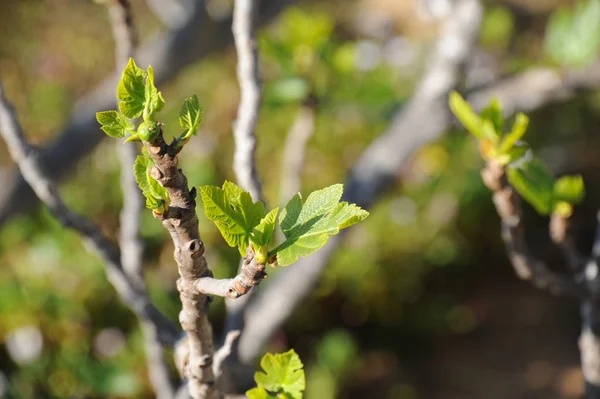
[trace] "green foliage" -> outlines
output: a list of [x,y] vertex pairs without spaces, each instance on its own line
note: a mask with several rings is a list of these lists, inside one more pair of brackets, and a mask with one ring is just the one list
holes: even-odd
[[285,236],[286,240],[268,255],[272,256],[276,255],[278,265],[285,266],[292,264],[300,257],[307,256],[325,245],[329,237],[338,233],[342,229],[363,220],[368,216],[368,212],[355,205],[340,201],[343,191],[343,185],[338,184],[316,191],[310,194],[303,204],[301,194],[295,195],[281,212],[280,217],[280,226]]
[[126,117],[122,114],[116,111],[112,110],[110,111],[97,112],[96,117],[97,121],[102,125],[101,128],[108,136],[116,138],[121,138],[125,137],[126,133],[132,131],[135,127],[133,123]]
[[549,56],[558,64],[565,67],[580,67],[588,65],[596,59],[600,48],[600,0],[581,0],[574,9],[562,8],[553,13],[548,24],[545,40],[545,49]]
[[502,108],[497,99],[492,100],[489,106],[484,109],[479,116],[468,103],[456,92],[451,92],[449,100],[449,104],[452,111],[457,118],[465,127],[471,133],[478,139],[482,156],[487,160],[493,160],[503,166],[510,164],[521,159],[526,155],[529,148],[526,143],[519,141],[525,133],[528,125],[528,120],[527,116],[521,113],[517,114],[512,130],[508,133],[504,133],[504,120]]
[[546,215],[556,211],[567,217],[572,211],[572,205],[581,202],[585,193],[583,182],[580,176],[566,176],[556,181],[541,161],[533,157],[528,145],[520,140],[525,134],[528,128],[529,120],[527,116],[521,113],[517,114],[511,131],[504,134],[504,120],[500,104],[495,100],[478,115],[472,109],[469,103],[464,100],[458,93],[454,92],[450,96],[449,104],[452,111],[463,125],[479,140],[482,155],[486,160],[495,162],[500,165],[506,167],[506,173],[509,182],[525,200],[533,206],[539,214]]
[[[120,138],[125,137],[125,132],[132,132],[135,127],[128,119],[143,116],[143,121],[139,126],[136,133],[132,133],[126,141],[153,141],[160,132],[160,125],[156,120],[156,114],[164,108],[165,102],[161,92],[155,87],[154,69],[149,65],[147,71],[138,67],[132,57],[124,70],[117,88],[118,107],[121,113],[114,111],[97,112],[97,120],[102,125],[101,129],[110,136]],[[188,130],[182,136],[183,144],[197,131],[202,119],[202,114],[198,98],[196,95],[186,99],[181,109],[180,118],[181,125]]]
[[203,114],[198,98],[195,94],[191,97],[186,99],[183,104],[180,110],[179,117],[179,122],[181,126],[187,130],[181,136],[180,140],[187,140],[198,131],[200,125],[202,120]]
[[247,247],[251,246],[259,262],[263,263],[268,259],[276,257],[278,265],[285,266],[292,264],[301,256],[306,256],[314,252],[326,244],[329,236],[336,234],[342,229],[362,221],[368,216],[368,212],[355,205],[340,201],[344,186],[339,184],[311,193],[303,205],[300,193],[293,197],[279,216],[280,226],[286,238],[284,242],[272,251],[268,251],[275,227],[276,220],[279,208],[272,210],[266,215],[263,202],[253,202],[250,194],[231,182],[226,181],[221,188],[214,186],[202,186],[200,190],[206,216],[216,224],[223,237],[230,246],[238,248],[240,254],[245,255]]
[[265,263],[268,255],[268,247],[271,241],[275,227],[278,211],[279,213],[279,208],[275,208],[262,218],[258,225],[254,228],[250,239],[255,249],[257,257],[257,261],[260,263]]
[[119,101],[118,106],[120,111],[129,118],[136,118],[141,116],[145,108],[145,91],[144,79],[146,75],[145,71],[137,66],[133,58],[130,58],[128,63],[122,74],[122,76],[117,88],[117,97]]
[[170,201],[168,193],[164,187],[150,175],[150,168],[155,165],[144,148],[141,155],[137,157],[134,166],[134,171],[135,179],[143,194],[146,198],[146,207],[159,214],[163,214]]
[[563,176],[556,181],[554,185],[553,195],[556,201],[564,201],[573,204],[580,204],[585,195],[585,189],[583,179],[579,174],[575,176]]
[[154,83],[154,72],[152,67],[148,65],[147,73],[147,77],[145,86],[144,107],[144,120],[146,121],[153,120],[156,113],[160,112],[164,107],[165,101],[161,93],[157,89]]
[[249,399],[279,398],[294,399],[302,399],[305,386],[305,376],[302,362],[293,349],[289,351],[281,354],[274,354],[268,353],[263,356],[260,363],[263,370],[255,373],[255,377],[258,387],[246,392]]
[[525,200],[533,206],[537,212],[543,215],[547,215],[552,212],[554,180],[541,161],[533,159],[523,163],[517,167],[509,167],[506,172],[509,182]]
[[244,255],[249,244],[251,235],[254,229],[265,215],[264,203],[260,202],[253,202],[249,193],[244,191],[239,187],[233,183],[225,181],[222,188],[214,186],[203,186],[200,188],[201,196],[207,218],[215,223],[228,245],[239,248],[240,254]]

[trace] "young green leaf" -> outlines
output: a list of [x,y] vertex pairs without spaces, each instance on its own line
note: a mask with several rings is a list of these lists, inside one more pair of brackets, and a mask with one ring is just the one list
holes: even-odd
[[489,120],[492,124],[496,133],[495,136],[502,136],[504,129],[504,120],[503,111],[500,103],[497,98],[493,98],[489,105],[481,111],[481,118]]
[[265,215],[264,203],[260,202],[254,203],[249,193],[244,191],[233,183],[226,181],[222,188],[214,186],[203,186],[200,188],[202,200],[207,218],[215,223],[224,238],[229,245],[233,247],[237,247],[242,255],[244,255],[249,244],[250,237],[254,229]]
[[553,192],[555,201],[563,201],[572,204],[579,204],[583,199],[585,195],[585,188],[583,180],[579,174],[574,176],[564,176],[558,179],[555,183]]
[[470,132],[476,137],[480,139],[484,138],[482,131],[482,118],[474,112],[469,103],[465,101],[461,95],[458,92],[454,91],[450,94],[449,101],[450,107],[453,113],[464,126]]
[[154,115],[162,110],[165,104],[164,98],[163,97],[156,87],[154,81],[154,72],[152,67],[148,65],[147,73],[147,77],[145,85],[145,101],[144,116],[144,120],[154,120]]
[[280,208],[275,208],[262,218],[257,226],[253,230],[250,240],[257,245],[262,246],[268,246],[271,240],[274,231],[277,215]]
[[261,360],[260,364],[264,372],[260,371],[255,374],[255,380],[259,386],[270,392],[278,394],[286,394],[293,399],[302,399],[303,394],[302,392],[305,388],[305,377],[302,362],[293,349],[285,353],[279,354],[266,353]]
[[250,240],[254,247],[255,251],[255,255],[258,263],[264,264],[267,260],[268,252],[268,247],[274,231],[276,220],[279,208],[275,208],[268,213],[253,230]]
[[277,265],[284,266],[292,264],[300,257],[306,256],[314,252],[326,244],[329,237],[338,233],[341,229],[362,221],[368,216],[368,212],[353,204],[351,205],[346,202],[339,202],[344,188],[340,183],[311,193],[303,205],[300,193],[293,197],[280,214],[280,225],[286,239],[281,245],[269,253],[269,257],[277,254]]
[[481,125],[481,131],[483,138],[487,140],[492,144],[492,148],[496,148],[496,144],[499,142],[500,136],[496,130],[492,121],[487,119],[483,119]]
[[523,113],[518,113],[512,128],[511,132],[507,134],[504,138],[502,143],[500,147],[500,151],[504,153],[510,151],[517,142],[523,137],[527,130],[529,122],[529,118]]
[[196,133],[201,123],[203,114],[198,98],[195,94],[185,100],[180,110],[179,117],[179,121],[181,126],[187,130],[181,139],[186,140]]
[[145,96],[144,77],[146,76],[146,72],[137,66],[131,57],[123,72],[122,77],[118,85],[117,92],[117,97],[120,100],[118,106],[122,113],[129,118],[138,118],[142,113],[145,106]]
[[122,114],[116,111],[112,110],[110,111],[96,112],[96,118],[98,122],[102,125],[101,128],[107,135],[112,137],[119,138],[125,137],[126,133],[134,129],[135,127],[131,121]]
[[264,388],[260,387],[256,387],[246,392],[246,395],[248,399],[276,399],[279,397],[269,394]]
[[535,158],[530,161],[525,162],[517,167],[509,167],[506,172],[509,182],[525,200],[533,206],[537,212],[543,215],[548,215],[552,210],[554,184],[554,180],[542,163]]
[[150,209],[156,210],[162,208],[164,204],[169,204],[169,198],[168,193],[150,174],[150,168],[155,165],[152,160],[148,155],[144,148],[142,155],[138,156],[134,164],[134,176],[137,183],[144,196],[146,197],[146,206]]

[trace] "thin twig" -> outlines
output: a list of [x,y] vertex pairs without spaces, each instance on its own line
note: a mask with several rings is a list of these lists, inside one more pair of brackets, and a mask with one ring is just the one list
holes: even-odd
[[[125,272],[140,291],[147,291],[143,273],[143,241],[140,233],[142,212],[144,208],[143,198],[135,180],[133,165],[139,150],[137,144],[133,143],[117,143],[121,167],[121,187],[123,195],[123,206],[120,216],[120,234],[119,241],[121,248],[121,260]],[[176,388],[171,378],[168,365],[165,361],[165,348],[158,339],[158,332],[154,326],[146,321],[140,320],[147,361],[149,380],[158,399],[173,399]],[[136,42],[134,22],[130,4],[128,0],[114,0],[109,7],[109,13],[116,50],[116,71],[122,70],[133,55]]]
[[517,274],[521,279],[530,280],[537,288],[546,289],[555,294],[564,294],[584,299],[588,294],[584,284],[574,282],[571,276],[563,276],[554,272],[542,261],[534,257],[530,251],[525,240],[525,235],[519,198],[515,191],[507,182],[504,169],[490,160],[482,172],[483,181],[493,193],[493,201],[502,224],[502,237],[505,243],[509,257]]
[[178,331],[151,303],[145,291],[140,291],[125,272],[122,265],[119,247],[103,234],[101,230],[90,221],[71,211],[61,198],[55,185],[45,174],[40,164],[36,150],[26,141],[13,109],[7,99],[0,82],[0,133],[8,145],[9,152],[17,164],[24,178],[58,221],[66,227],[71,228],[80,233],[84,242],[90,246],[104,261],[107,277],[125,304],[140,318],[152,323],[156,328],[160,342],[166,345],[173,345],[179,336]]
[[239,186],[250,193],[255,201],[262,200],[261,185],[258,177],[255,159],[256,137],[255,131],[257,123],[261,97],[260,77],[258,67],[258,54],[256,40],[254,34],[254,23],[256,13],[255,0],[236,0],[233,15],[233,25],[232,29],[238,57],[237,72],[241,95],[237,118],[234,127],[235,149],[233,166]]
[[223,362],[230,356],[235,343],[239,337],[241,332],[238,330],[234,330],[227,333],[223,345],[216,352],[214,356],[213,371],[217,378],[223,373],[222,366]]

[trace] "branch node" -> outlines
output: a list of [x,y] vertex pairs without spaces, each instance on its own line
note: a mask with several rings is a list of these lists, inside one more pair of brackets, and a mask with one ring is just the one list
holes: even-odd
[[158,181],[164,177],[164,175],[160,169],[158,167],[154,166],[150,169],[150,173],[151,177]]

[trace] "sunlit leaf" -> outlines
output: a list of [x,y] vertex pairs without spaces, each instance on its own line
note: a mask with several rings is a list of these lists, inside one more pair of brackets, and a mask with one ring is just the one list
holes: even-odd
[[563,176],[556,181],[554,187],[554,197],[556,201],[563,201],[572,204],[579,204],[583,199],[585,195],[585,187],[581,175],[576,175],[574,176]]
[[198,98],[195,94],[185,100],[180,110],[179,117],[179,121],[181,126],[187,130],[186,134],[181,139],[188,139],[197,132],[200,126],[202,120],[203,114]]
[[96,118],[98,122],[102,125],[101,129],[109,136],[117,138],[123,138],[128,131],[132,131],[135,127],[131,121],[126,117],[122,114],[113,110],[111,111],[96,112]]
[[118,107],[123,114],[129,118],[136,118],[142,115],[145,105],[145,92],[144,77],[146,76],[146,72],[137,66],[132,58],[130,58],[128,63],[122,74],[122,76],[117,89],[117,96],[119,100]]
[[228,244],[233,247],[237,247],[242,255],[244,255],[249,244],[250,237],[256,227],[265,215],[264,205],[261,201],[254,203],[249,193],[244,191],[236,185],[230,182],[226,181],[222,188],[214,186],[204,186],[200,187],[202,201],[204,205],[205,213],[208,219],[214,222]]
[[468,131],[476,137],[480,139],[484,137],[482,130],[482,120],[480,116],[475,113],[469,103],[465,101],[461,95],[458,92],[454,91],[450,94],[449,101],[450,107],[453,113]]
[[295,195],[281,212],[279,218],[281,228],[286,238],[284,242],[271,252],[270,256],[276,254],[278,266],[286,266],[292,264],[300,257],[306,256],[314,252],[326,244],[330,236],[335,235],[342,229],[363,220],[368,216],[368,212],[355,205],[340,201],[344,187],[340,183],[321,190],[315,191],[308,196],[307,200],[303,204],[300,194]]
[[154,115],[160,111],[164,108],[165,102],[163,97],[156,87],[154,81],[154,72],[152,67],[148,65],[147,74],[147,78],[145,84],[145,100],[144,119],[154,119]]
[[509,182],[526,201],[534,207],[539,214],[547,215],[552,211],[554,180],[544,165],[537,158],[523,163],[517,167],[509,167],[507,170],[507,175]]
[[301,399],[305,388],[305,377],[302,362],[293,349],[285,353],[279,354],[274,354],[268,353],[263,356],[260,363],[263,370],[255,373],[255,379],[259,386],[270,392],[278,394],[287,394],[293,399]]

